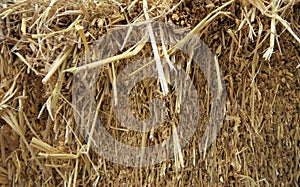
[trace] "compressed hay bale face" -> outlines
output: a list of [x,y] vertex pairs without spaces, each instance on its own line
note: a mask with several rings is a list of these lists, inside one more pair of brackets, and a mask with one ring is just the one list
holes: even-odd
[[[178,3],[171,1],[148,1],[148,9],[144,11],[143,3],[138,1],[124,2],[102,2],[56,1],[38,1],[8,2],[4,1],[0,3],[0,179],[0,185],[40,186],[81,185],[86,186],[112,184],[118,185],[131,184],[137,186],[149,185],[158,186],[190,185],[195,186],[243,186],[266,185],[275,186],[279,184],[295,186],[299,183],[299,169],[297,157],[299,150],[299,68],[299,51],[298,27],[299,17],[299,1],[240,1],[218,2],[182,1]],[[171,61],[180,64],[191,78],[199,94],[201,115],[199,127],[186,147],[181,147],[181,154],[174,158],[152,166],[140,168],[124,167],[106,160],[92,149],[88,149],[88,143],[81,134],[74,118],[74,108],[71,89],[74,75],[66,71],[78,67],[80,58],[88,54],[88,46],[105,34],[122,25],[135,24],[157,20],[189,27],[193,31],[186,33],[186,42],[192,33],[197,34],[217,56],[228,93],[226,118],[215,143],[204,152],[198,150],[211,110],[211,97],[206,77],[198,67],[180,52],[170,53],[175,47],[165,46]],[[112,114],[114,97],[112,80],[118,76],[131,62],[140,60],[146,50],[153,57],[153,47],[150,43],[140,46],[125,58],[106,64],[100,72],[99,81],[94,86],[98,95],[94,95],[99,108],[99,116],[108,132],[117,140],[132,146],[145,145],[149,146],[161,143],[175,132],[172,125],[166,123],[155,132],[137,133],[124,128]],[[133,111],[146,118],[148,114],[147,96],[152,94],[149,90],[153,87],[153,96],[164,98],[160,81],[156,79],[142,82],[132,89],[129,100],[137,104]],[[171,86],[167,85],[170,95],[166,96],[166,108],[176,110],[176,98]],[[157,44],[159,54],[165,55],[164,49]],[[129,48],[125,49],[116,55],[121,55]],[[150,19],[144,18],[147,12]],[[85,130],[90,132],[90,127]],[[176,129],[180,128],[175,124]]]
[[[205,150],[214,140],[224,115],[224,111],[226,95],[218,67],[217,63],[205,44],[198,40],[197,36],[187,39],[182,37],[187,32],[163,23],[156,22],[150,23],[146,22],[113,30],[91,46],[91,63],[85,62],[78,67],[68,70],[76,73],[73,83],[73,104],[81,115],[75,115],[76,123],[85,131],[81,131],[86,139],[88,145],[102,156],[113,162],[128,166],[141,167],[147,166],[164,161],[181,153],[181,146],[184,146],[192,136],[198,124],[200,110],[199,105],[198,94],[196,89],[188,74],[184,71],[186,67],[176,68],[170,60],[168,56],[158,62],[156,57],[152,58],[147,57],[150,51],[150,56],[158,52],[157,43],[154,44],[150,32],[156,41],[164,44],[162,48],[166,54],[165,44],[172,46],[171,39],[175,45],[179,40],[185,40],[179,48],[184,53],[194,55],[188,58],[181,53],[181,60],[184,65],[185,61],[194,59],[194,65],[199,67],[207,78],[209,87],[212,94],[211,116],[200,147],[201,150]],[[130,130],[145,133],[142,137],[142,144],[138,139],[130,137],[132,143],[137,142],[134,147],[118,142],[102,127],[103,125],[96,117],[101,103],[96,104],[94,100],[94,86],[101,71],[102,66],[109,63],[113,63],[109,66],[109,75],[113,93],[112,104],[114,108],[110,110],[110,116],[114,114],[122,129],[126,127]],[[162,101],[152,98],[150,108],[151,113],[148,120],[143,113],[143,120],[138,119],[130,113],[129,99],[129,95],[136,83],[151,78],[155,78],[158,77],[163,95],[167,94],[163,84],[168,82],[174,89],[174,94],[175,100],[169,100],[169,108],[166,108]],[[172,137],[165,137],[157,143],[152,146],[147,146],[146,138],[147,133],[152,133],[162,122],[170,124],[172,128],[170,130]],[[114,60],[119,60],[118,64],[126,63],[127,67],[117,72],[118,66],[115,66]],[[152,48],[146,47],[149,51],[142,51],[148,38]],[[141,109],[144,103],[135,102],[136,106]],[[126,49],[124,52],[114,55],[118,50]],[[181,155],[180,161],[183,168],[183,159]],[[133,54],[137,60],[138,61],[132,61]],[[168,61],[163,63],[163,67],[159,64],[164,61]],[[190,69],[191,64],[185,65]],[[137,97],[141,96],[137,91]],[[139,144],[143,147],[138,149]],[[162,134],[166,135],[164,129]],[[100,77],[100,81],[105,81]],[[148,94],[152,91],[148,89]],[[195,80],[200,77],[194,77]],[[108,69],[104,68],[104,72]],[[117,149],[118,153],[114,153]],[[172,56],[176,59],[175,55]]]

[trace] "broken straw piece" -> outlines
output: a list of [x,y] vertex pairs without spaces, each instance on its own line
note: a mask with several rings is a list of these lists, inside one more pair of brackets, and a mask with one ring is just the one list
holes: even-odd
[[[155,61],[157,66],[158,74],[161,86],[163,93],[164,96],[168,94],[168,87],[163,70],[163,69],[159,53],[158,54],[158,49],[156,43],[155,38],[151,24],[152,23],[148,23],[147,25],[150,38],[151,44],[153,49]],[[143,10],[147,21],[148,20],[150,19],[150,18],[147,11],[147,1],[145,0],[143,0]]]
[[163,53],[164,56],[169,66],[172,70],[176,71],[176,69],[170,60],[169,56],[167,52],[167,50],[165,46],[163,34],[163,31],[160,25],[159,29],[160,29],[161,42]]

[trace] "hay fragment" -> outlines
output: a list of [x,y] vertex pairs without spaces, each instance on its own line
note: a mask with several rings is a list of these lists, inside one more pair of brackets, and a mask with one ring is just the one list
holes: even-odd
[[270,36],[271,34],[270,39],[270,45],[266,52],[264,53],[263,58],[267,59],[265,60],[270,60],[271,56],[272,56],[275,44],[276,27],[276,20],[274,15],[277,14],[277,10],[276,1],[274,1],[276,0],[272,1],[272,15],[273,15],[271,19],[271,31]]
[[75,73],[81,70],[88,69],[90,69],[98,67],[106,64],[109,63],[120,60],[125,59],[131,57],[135,55],[143,48],[146,43],[146,40],[142,40],[139,42],[134,46],[129,49],[123,53],[122,54],[111,57],[101,60],[93,62],[89,64],[87,64],[77,67],[70,68],[66,70],[64,70],[64,72],[68,72]]
[[45,153],[39,153],[38,156],[42,157],[40,158],[53,159],[76,159],[81,155],[66,154],[61,154]]
[[171,70],[176,71],[176,70],[173,64],[170,60],[170,58],[167,52],[167,51],[164,40],[163,31],[161,27],[161,24],[159,28],[160,29],[161,43],[163,54],[165,58],[165,59],[169,66]]
[[[167,82],[164,73],[160,57],[155,39],[154,33],[152,27],[150,23],[147,25],[148,31],[148,32],[150,39],[154,55],[154,57],[156,64],[158,72],[158,76],[160,81],[162,91],[165,97],[168,93],[169,92]],[[147,11],[148,11],[148,9],[147,0],[143,0],[143,9],[146,20],[149,20],[150,18]]]
[[[32,67],[22,55],[18,52],[14,53],[19,57],[19,59],[27,65],[29,69],[33,71],[36,75],[40,75],[40,73]],[[28,72],[29,74],[29,71]]]
[[84,27],[77,25],[75,25],[75,30],[78,31],[83,42],[85,49],[87,60],[89,62],[91,62],[90,57],[90,53],[89,48],[84,32]]
[[[70,24],[68,28],[53,32],[49,33],[41,34],[33,34],[30,36],[34,39],[40,38],[44,38],[44,39],[48,37],[52,37],[58,34],[61,34],[69,32],[75,30],[75,26],[79,24],[81,16],[80,14],[75,21],[71,24]],[[33,24],[32,26],[34,26]]]
[[[177,129],[174,123],[172,123],[172,133],[174,144],[174,148],[175,168],[177,168],[175,169],[184,168],[184,163],[181,146],[180,145],[178,136]],[[179,160],[179,163],[176,161]]]
[[43,79],[42,81],[44,84],[48,82],[51,77],[57,70],[62,64],[69,56],[73,50],[73,47],[66,46],[65,48],[55,60],[50,68],[50,69],[47,74]]

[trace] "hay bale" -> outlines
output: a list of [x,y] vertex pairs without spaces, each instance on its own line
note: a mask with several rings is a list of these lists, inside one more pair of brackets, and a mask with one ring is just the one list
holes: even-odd
[[[278,1],[264,2],[259,0],[239,1],[211,1],[207,2],[195,1],[90,1],[6,1],[0,2],[0,172],[0,184],[4,186],[39,186],[43,185],[48,186],[102,186],[106,185],[127,186],[272,186],[282,185],[295,186],[300,184],[299,143],[300,73],[299,40],[299,1]],[[116,87],[116,78],[127,65],[146,56],[160,55],[169,57],[174,65],[180,65],[193,80],[198,92],[201,117],[198,128],[186,146],[174,145],[174,149],[179,149],[179,154],[158,164],[141,167],[127,167],[112,162],[100,155],[92,148],[93,140],[83,136],[82,131],[91,132],[92,124],[83,130],[78,127],[74,107],[72,87],[74,80],[74,73],[86,63],[90,63],[94,54],[91,47],[99,39],[117,28],[134,24],[149,23],[154,20],[180,26],[179,32],[186,33],[181,39],[175,40],[177,45],[164,47],[157,43],[139,43],[132,48],[126,47],[112,57],[99,44],[98,46],[107,56],[95,65],[101,67],[95,87],[97,108],[97,114],[112,137],[125,144],[138,147],[145,147],[161,143],[172,135],[176,135],[178,130],[176,108],[178,99],[170,86],[164,84],[158,79],[148,79],[137,83],[130,93],[131,112],[139,119],[146,119],[150,116],[149,101],[153,98],[164,98],[167,102],[167,119],[163,125],[154,131],[141,133],[126,129],[117,119],[114,114],[112,101],[116,97],[111,93]],[[226,101],[226,116],[216,140],[202,152],[201,140],[213,106],[208,83],[200,69],[183,52],[173,50],[190,40],[194,35],[205,42],[213,53],[223,75],[228,97]]]

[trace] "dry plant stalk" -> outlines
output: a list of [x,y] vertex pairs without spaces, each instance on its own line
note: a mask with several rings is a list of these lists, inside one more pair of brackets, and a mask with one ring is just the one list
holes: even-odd
[[[156,64],[158,72],[158,76],[160,81],[161,87],[164,95],[165,97],[168,93],[169,92],[167,82],[164,73],[160,57],[158,50],[158,49],[153,31],[151,24],[150,22],[148,25],[147,23],[148,32],[150,39],[154,55],[154,57]],[[147,0],[143,0],[143,9],[146,20],[149,20],[150,18],[147,11],[148,11],[148,9]]]
[[64,70],[64,72],[68,72],[75,73],[81,70],[83,70],[95,68],[103,65],[106,64],[116,61],[124,59],[129,58],[136,55],[142,49],[146,43],[146,40],[143,40],[139,42],[134,46],[129,49],[123,53],[122,54],[111,57],[101,60],[97,61],[77,67],[70,68],[66,70]]

